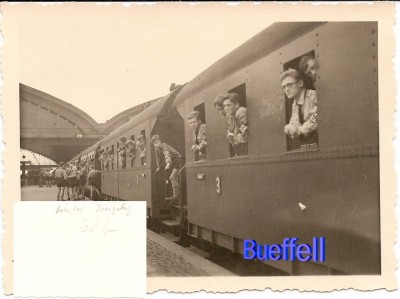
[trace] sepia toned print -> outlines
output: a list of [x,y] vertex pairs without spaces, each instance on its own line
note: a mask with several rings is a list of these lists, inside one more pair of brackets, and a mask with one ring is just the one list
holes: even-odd
[[[169,92],[123,112],[104,123],[98,123],[87,113],[35,87],[19,82],[20,148],[44,155],[54,161],[54,165],[34,167],[25,161],[21,163],[21,201],[45,200],[69,203],[73,201],[146,201],[148,290],[198,290],[206,288],[196,279],[188,288],[168,283],[189,278],[224,278],[241,282],[236,286],[260,288],[257,278],[290,276],[304,278],[306,282],[309,277],[337,279],[323,289],[332,289],[361,275],[367,280],[377,277],[389,277],[384,259],[387,250],[382,227],[382,171],[380,159],[382,152],[382,132],[380,91],[381,65],[380,23],[376,20],[350,20],[330,21],[276,21],[221,58],[190,80],[181,84],[171,84]],[[207,290],[238,290],[213,286]]]
[[[213,65],[195,79],[176,89],[112,132],[99,142],[71,158],[66,167],[60,166],[55,172],[65,169],[64,176],[59,179],[66,183],[66,200],[84,199],[84,187],[96,190],[96,200],[146,200],[149,228],[158,232],[167,231],[181,238],[179,243],[185,246],[195,245],[212,256],[220,254],[243,255],[243,240],[253,239],[260,243],[281,243],[285,237],[297,237],[304,242],[321,235],[327,239],[327,257],[324,263],[294,261],[273,263],[280,275],[355,274],[380,274],[379,193],[379,134],[377,86],[377,22],[358,22],[302,23],[275,23]],[[186,119],[194,110],[199,120],[204,119],[202,135],[207,136],[207,158],[199,160],[193,152],[193,142],[197,146],[204,142],[192,137],[193,131],[197,137],[201,126],[189,126]],[[144,141],[147,154],[141,158],[138,142],[131,158],[127,154],[127,140],[135,142],[135,135]],[[222,102],[226,117],[221,117],[213,107],[213,98],[222,93],[228,94]],[[311,80],[301,67],[304,58],[314,65],[315,73]],[[262,259],[266,252],[255,247],[258,259]],[[22,131],[30,120],[24,118],[20,120]],[[266,267],[258,275],[270,275],[270,269]],[[357,76],[357,82],[347,86]],[[92,190],[89,199],[95,199]]]

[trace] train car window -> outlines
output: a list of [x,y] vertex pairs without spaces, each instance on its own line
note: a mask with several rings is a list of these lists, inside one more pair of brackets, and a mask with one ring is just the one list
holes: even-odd
[[199,112],[199,116],[200,118],[202,123],[204,124],[206,123],[205,112],[205,103],[201,103],[203,104],[198,104],[200,105],[195,106],[193,110],[194,110]]
[[285,102],[286,124],[284,130],[287,142],[287,151],[312,150],[318,149],[318,134],[317,93],[315,89],[316,70],[317,64],[314,51],[310,51],[287,62],[283,66],[284,76],[281,81],[284,94],[285,94]]
[[106,157],[104,163],[104,169],[107,169],[107,171],[109,167],[108,156],[108,147],[106,147]]
[[141,135],[143,138],[141,142],[139,142],[138,147],[141,153],[140,152],[141,164],[143,166],[147,165],[146,164],[146,152],[145,143],[146,139],[145,130],[142,130],[141,133]]
[[316,72],[317,65],[315,57],[315,50],[308,52],[289,61],[284,64],[284,72],[290,68],[298,71],[302,77],[304,84],[307,89],[311,89],[315,90],[315,86]]
[[126,168],[127,152],[127,143],[128,141],[126,137],[124,136],[122,136],[119,143],[117,143],[118,149],[118,162],[119,168],[125,169]]
[[118,168],[122,168],[121,165],[122,167],[121,163],[120,158],[121,160],[120,147],[119,142],[117,142],[116,147],[117,151],[115,152],[117,153],[116,166],[117,170]]
[[103,170],[106,170],[108,166],[107,167],[106,154],[107,152],[105,148],[103,148],[101,152],[97,152],[96,155],[100,162],[101,167],[99,167]]
[[114,145],[111,146],[112,157],[111,155],[112,160],[110,161],[112,161],[111,164],[111,169],[114,169]]
[[[100,170],[104,170],[104,164],[102,160],[101,158],[100,160],[100,156],[102,155],[98,155],[98,152],[96,155],[98,158],[100,162]],[[95,161],[93,165],[94,167],[95,163]]]
[[230,157],[244,156],[248,154],[248,128],[246,94],[246,84],[242,84],[228,91],[228,95],[230,99],[224,101],[224,107],[226,114],[227,129],[228,129],[227,135],[229,140],[230,146]]
[[188,114],[188,120],[192,130],[192,144],[191,148],[193,153],[195,157],[195,161],[202,161],[206,160],[206,145],[207,147],[206,138],[206,125],[205,108],[205,104],[203,103],[194,107],[193,111],[197,112],[192,112]]
[[133,143],[129,143],[132,145],[128,146],[128,153],[127,153],[131,160],[130,161],[131,169],[134,165],[135,157],[135,150],[136,146],[135,139],[135,135],[131,135],[130,140],[134,142]]

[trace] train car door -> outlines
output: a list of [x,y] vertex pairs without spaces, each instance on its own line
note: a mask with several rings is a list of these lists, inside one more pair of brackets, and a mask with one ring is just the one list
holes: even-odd
[[[180,193],[180,199],[184,205],[186,202],[186,190],[185,192],[186,180],[184,171],[185,159],[185,150],[184,121],[178,112],[176,108],[169,108],[169,112],[161,114],[166,116],[160,116],[157,120],[155,125],[153,128],[151,136],[155,135],[159,135],[163,143],[166,143],[171,146],[181,154],[181,168],[179,177]],[[166,202],[166,198],[172,197],[172,189],[170,179],[169,181],[170,170],[160,169],[156,174],[156,160],[154,152],[154,146],[151,144],[152,156],[152,161],[151,165],[154,185],[153,188],[153,201],[152,205],[154,213],[157,208],[161,211],[169,208]]]

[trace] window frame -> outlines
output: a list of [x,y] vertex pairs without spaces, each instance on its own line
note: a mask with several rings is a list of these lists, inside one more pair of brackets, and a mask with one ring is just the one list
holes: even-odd
[[[286,140],[286,149],[285,153],[289,154],[294,153],[314,151],[318,151],[320,146],[319,141],[320,141],[319,134],[319,126],[316,131],[312,133],[312,135],[308,137],[302,137],[293,139],[285,134]],[[301,73],[299,67],[299,63],[302,57],[307,55],[312,57],[316,60],[316,53],[315,49],[313,49],[288,61],[283,64],[283,72],[291,68],[296,70]],[[285,125],[289,124],[291,118],[292,112],[292,108],[293,102],[287,98],[286,94],[283,92],[285,100]],[[319,104],[317,102],[317,107]],[[297,147],[295,146],[300,145]]]
[[[235,93],[239,95],[239,107],[245,107],[247,111],[247,87],[246,82],[244,82],[228,90],[228,93]],[[249,150],[248,145],[249,147],[249,142],[248,139],[246,144],[245,142],[245,153],[239,155],[234,153],[234,149],[231,143],[229,142],[228,141],[229,147],[229,159],[233,159],[245,157],[248,157]],[[248,118],[248,112],[247,115],[247,128],[249,123]]]

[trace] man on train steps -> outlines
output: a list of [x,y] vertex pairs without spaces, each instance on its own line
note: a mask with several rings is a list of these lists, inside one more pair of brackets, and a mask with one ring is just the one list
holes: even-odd
[[172,202],[179,203],[179,182],[178,177],[179,175],[181,155],[172,147],[166,143],[162,143],[161,139],[158,135],[154,135],[151,139],[151,143],[153,144],[155,148],[157,168],[156,172],[160,171],[160,167],[165,165],[166,170],[170,169],[172,170],[171,174],[169,178],[171,182],[173,193],[173,198]]

